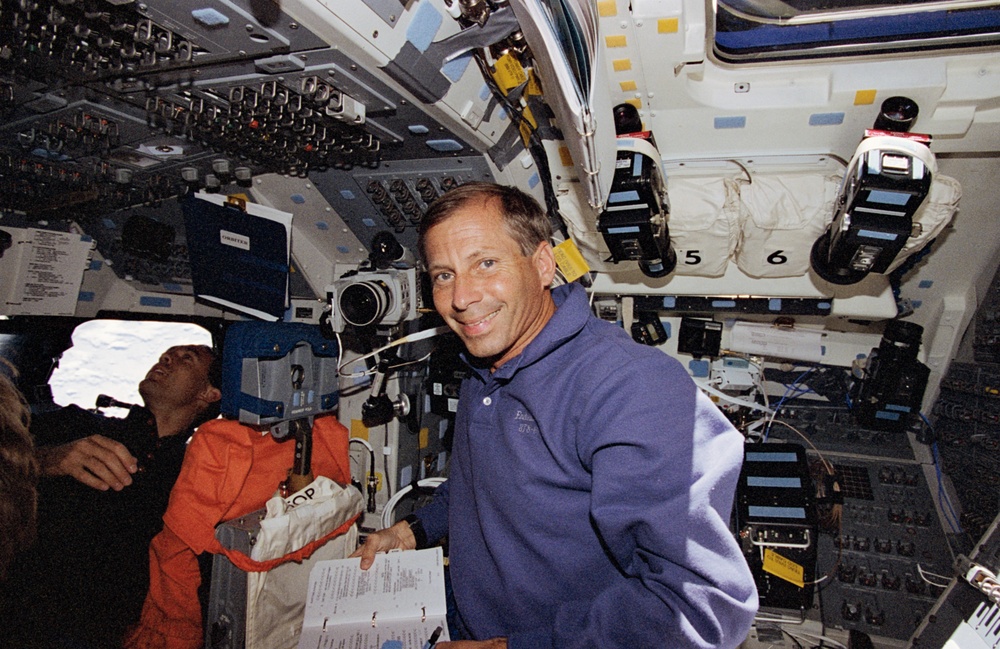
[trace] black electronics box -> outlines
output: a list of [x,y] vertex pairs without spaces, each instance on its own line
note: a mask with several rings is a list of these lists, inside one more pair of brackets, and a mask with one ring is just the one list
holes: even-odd
[[722,332],[723,326],[721,322],[683,317],[681,321],[678,337],[678,352],[693,355],[696,359],[703,356],[716,357],[720,354]]
[[735,528],[742,550],[755,579],[761,607],[804,611],[812,606],[817,555],[817,525],[814,493],[805,449],[796,443],[761,443],[745,445],[744,461],[737,488],[735,512]]
[[661,258],[667,242],[663,241],[664,229],[654,224],[653,217],[661,215],[664,211],[658,190],[660,184],[655,167],[648,163],[649,157],[637,152],[618,150],[614,176],[606,210],[601,214],[598,225],[614,262],[629,260],[652,260]]

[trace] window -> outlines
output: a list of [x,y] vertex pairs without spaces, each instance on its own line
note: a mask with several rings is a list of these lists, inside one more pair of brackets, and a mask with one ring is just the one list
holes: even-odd
[[50,380],[54,401],[60,405],[76,404],[87,409],[93,408],[98,395],[105,394],[125,403],[142,404],[137,387],[163,351],[172,346],[183,344],[199,344],[212,345],[211,334],[202,327],[188,323],[141,321],[92,320],[78,326],[72,334],[73,346],[64,352]]
[[720,58],[731,61],[808,58],[961,47],[1000,43],[1000,2],[993,0],[914,0],[905,3],[864,0],[718,0],[716,14],[715,51]]

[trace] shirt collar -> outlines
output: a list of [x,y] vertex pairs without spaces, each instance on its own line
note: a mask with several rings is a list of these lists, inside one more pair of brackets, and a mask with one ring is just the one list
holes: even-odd
[[153,438],[157,440],[159,445],[170,443],[174,443],[178,440],[184,443],[190,438],[194,431],[194,426],[190,427],[185,431],[177,435],[170,436],[163,438],[159,437],[155,416],[146,406],[134,405],[130,408],[125,420],[136,429],[146,431]]
[[134,405],[130,409],[125,419],[131,424],[137,426],[142,426],[156,431],[156,422],[153,413],[144,406]]

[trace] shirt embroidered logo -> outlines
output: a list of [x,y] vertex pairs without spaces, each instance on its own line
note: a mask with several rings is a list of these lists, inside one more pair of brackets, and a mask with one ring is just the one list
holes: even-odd
[[521,410],[517,410],[514,417],[515,421],[518,421],[518,432],[523,433],[531,433],[536,434],[540,432],[537,424],[533,418],[527,413]]

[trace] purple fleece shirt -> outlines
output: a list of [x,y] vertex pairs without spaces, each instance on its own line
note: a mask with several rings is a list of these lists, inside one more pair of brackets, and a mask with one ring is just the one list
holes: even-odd
[[434,501],[418,513],[431,541],[449,536],[451,574],[460,618],[476,640],[506,635],[510,649],[736,647],[745,639],[758,605],[754,582],[728,524],[742,457],[743,438],[698,389],[678,361],[658,350],[635,343],[622,329],[592,316],[583,287],[575,284],[554,289],[557,312],[525,350],[494,373],[478,369],[461,387],[449,481],[439,489]]

